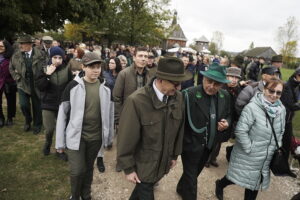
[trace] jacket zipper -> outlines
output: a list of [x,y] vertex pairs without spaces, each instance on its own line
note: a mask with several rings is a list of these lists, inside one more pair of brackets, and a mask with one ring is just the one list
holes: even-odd
[[[271,143],[273,135],[272,133],[271,136],[269,140],[268,149],[267,147],[267,152],[266,156],[262,165],[262,169],[261,167],[260,171],[261,179],[263,177],[262,174],[262,170],[264,166],[264,162],[265,163],[268,156],[269,147]],[[255,187],[256,188],[259,183],[258,184],[259,181],[259,179]],[[273,120],[271,125],[272,127],[273,124]],[[260,186],[262,190],[262,185],[260,185]],[[260,180],[261,182],[262,184],[262,180]]]

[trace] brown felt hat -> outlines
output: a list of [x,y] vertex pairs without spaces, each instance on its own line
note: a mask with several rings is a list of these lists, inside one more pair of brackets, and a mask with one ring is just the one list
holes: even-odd
[[181,59],[174,57],[165,57],[167,58],[162,58],[159,60],[157,69],[156,73],[156,77],[165,80],[176,81],[180,82],[188,80],[192,78],[192,74],[189,72],[185,70],[184,65]]

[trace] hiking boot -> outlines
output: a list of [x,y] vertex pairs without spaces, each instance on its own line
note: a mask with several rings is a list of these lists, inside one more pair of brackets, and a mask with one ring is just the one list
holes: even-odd
[[5,124],[5,119],[4,118],[0,118],[0,128],[2,128]]
[[31,129],[31,127],[30,123],[25,123],[23,129],[26,133],[27,132]]
[[68,159],[67,155],[63,152],[62,153],[56,152],[56,156],[60,159],[67,162],[68,160]]
[[221,181],[219,178],[217,181],[216,179],[215,185],[216,183],[215,194],[218,200],[223,200],[223,189],[220,185],[220,181]]
[[41,128],[39,127],[34,127],[33,130],[33,134],[36,135],[40,133],[41,132]]
[[47,142],[45,142],[43,149],[43,153],[46,157],[47,156],[50,154],[50,150],[51,144],[50,144]]
[[105,172],[105,168],[103,160],[103,157],[97,157],[97,166],[100,173],[101,173]]
[[116,169],[115,167],[116,172],[121,172],[122,171],[121,167],[117,164],[116,165]]
[[8,118],[6,124],[6,126],[12,126],[13,124],[13,119],[12,118]]

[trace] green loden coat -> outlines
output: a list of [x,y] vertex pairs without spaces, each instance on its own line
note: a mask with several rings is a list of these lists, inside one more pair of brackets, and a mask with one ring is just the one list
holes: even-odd
[[135,171],[142,182],[154,183],[160,180],[163,176],[169,172],[170,168],[171,160],[176,160],[178,155],[180,155],[182,150],[182,141],[184,130],[184,104],[181,92],[176,92],[176,95],[168,98],[168,104],[161,102],[157,97],[151,82],[151,84],[144,87],[138,90],[128,97],[121,114],[119,128],[117,150],[117,161],[126,174],[129,174]]
[[[26,93],[30,95],[31,94],[31,90],[29,81],[25,78],[26,74],[26,68],[24,59],[21,51],[18,50],[13,54],[9,67],[10,72],[13,78],[16,82],[19,89],[21,89]],[[44,54],[39,49],[34,47],[33,50],[33,61],[32,63],[33,79],[35,79],[42,69],[46,64],[46,58]],[[35,91],[38,96],[40,96],[40,92],[35,86]]]

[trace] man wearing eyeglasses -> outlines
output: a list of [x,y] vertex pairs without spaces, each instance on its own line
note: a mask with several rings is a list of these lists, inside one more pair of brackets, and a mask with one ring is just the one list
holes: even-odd
[[181,82],[191,78],[192,74],[185,72],[182,61],[178,58],[171,57],[160,59],[156,72],[156,76],[149,84],[135,92],[127,98],[120,118],[117,149],[117,161],[125,173],[126,179],[136,185],[134,190],[131,195],[130,200],[154,200],[153,188],[156,183],[176,165],[176,160],[182,149],[182,140],[184,132],[184,101],[180,92],[181,86]]
[[209,157],[209,156],[219,140],[230,125],[231,121],[230,96],[228,92],[222,89],[223,84],[231,82],[226,79],[226,73],[225,68],[214,62],[206,71],[199,72],[204,76],[202,85],[196,86],[183,91],[186,103],[186,111],[187,119],[185,123],[185,132],[183,140],[183,150],[181,156],[183,167],[183,173],[177,185],[177,193],[181,196],[183,200],[197,200],[197,179]]

